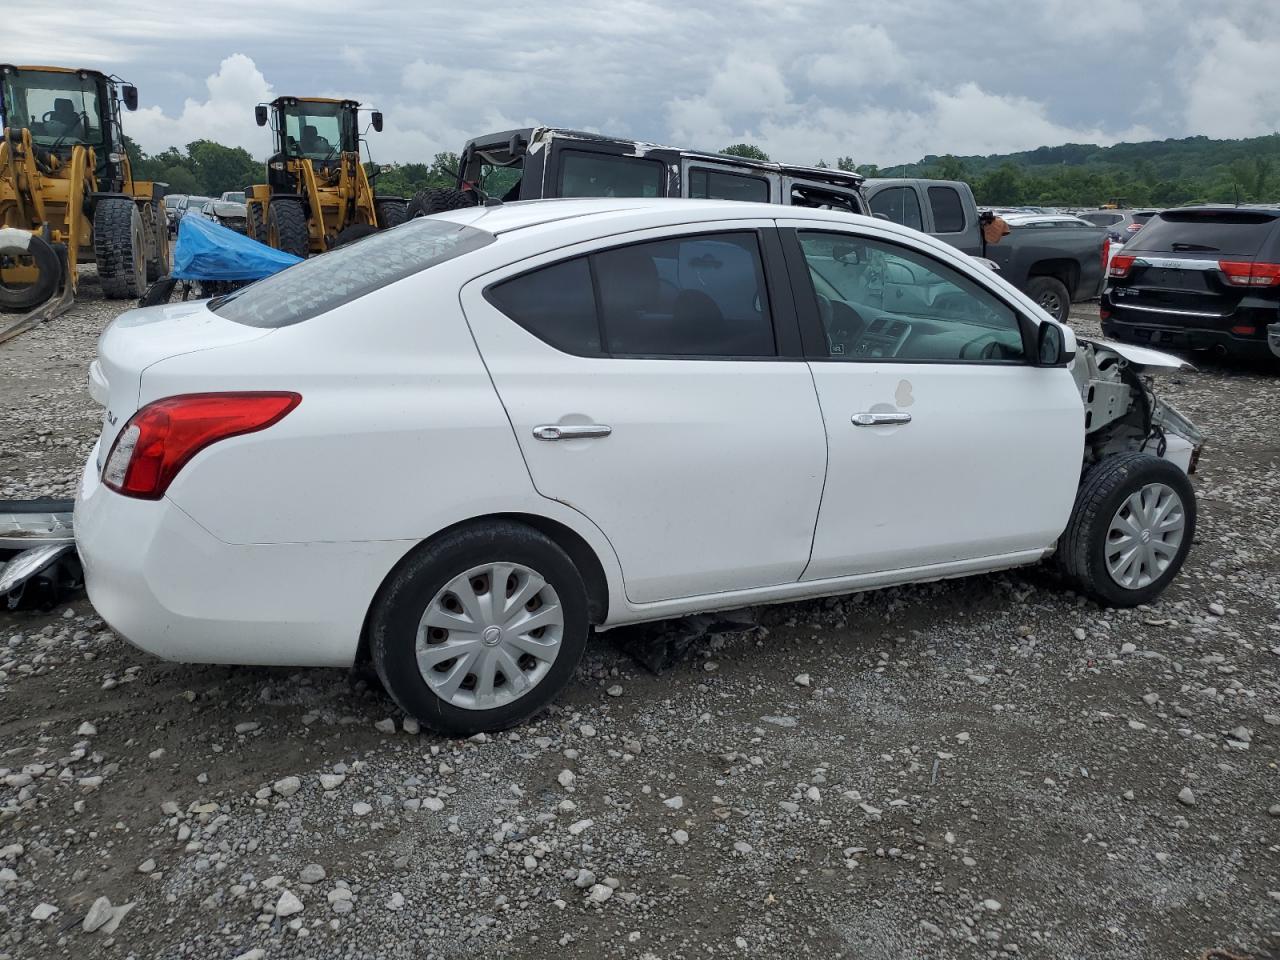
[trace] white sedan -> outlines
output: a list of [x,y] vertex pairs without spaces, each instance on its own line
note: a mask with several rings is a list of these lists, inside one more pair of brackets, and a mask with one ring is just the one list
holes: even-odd
[[401,708],[439,731],[462,735],[514,725],[546,703],[569,681],[592,628],[1000,570],[1055,557],[1069,585],[1108,605],[1136,605],[1159,595],[1181,567],[1193,538],[1197,504],[1188,478],[1202,439],[1193,426],[1153,396],[1139,375],[1182,363],[1152,350],[1078,340],[1015,288],[944,243],[889,222],[828,211],[720,201],[550,200],[470,209],[412,221],[296,266],[224,298],[130,311],[103,333],[89,386],[106,409],[102,434],[85,467],[74,518],[90,598],[107,622],[140,648],[167,659],[204,662],[347,666],[368,656]]

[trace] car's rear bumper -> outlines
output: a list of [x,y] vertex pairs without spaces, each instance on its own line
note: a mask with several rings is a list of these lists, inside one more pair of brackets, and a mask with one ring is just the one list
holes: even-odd
[[1267,331],[1267,338],[1268,346],[1272,354],[1280,359],[1280,323],[1276,323],[1268,326]]
[[75,506],[75,533],[90,600],[103,619],[124,638],[150,654],[175,661],[300,666],[350,666],[356,655],[364,619],[380,580],[410,546],[400,541],[363,543],[228,544],[216,538],[170,500],[148,501],[125,497],[103,487],[98,480],[95,449],[85,467]]
[[1235,356],[1261,358],[1270,357],[1276,349],[1275,343],[1269,348],[1267,339],[1257,334],[1250,336],[1236,335],[1226,330],[1185,325],[1172,320],[1162,322],[1162,318],[1158,314],[1145,315],[1141,321],[1134,321],[1127,316],[1121,317],[1114,314],[1100,323],[1105,336],[1124,342],[1139,344],[1157,349],[1190,351],[1211,350],[1228,353]]

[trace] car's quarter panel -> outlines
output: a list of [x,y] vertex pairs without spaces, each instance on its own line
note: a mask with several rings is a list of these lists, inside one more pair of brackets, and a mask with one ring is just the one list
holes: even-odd
[[[581,512],[603,531],[617,552],[629,601],[636,603],[795,582],[808,559],[825,466],[825,441],[812,379],[803,361],[775,359],[642,359],[568,355],[548,345],[501,312],[484,291],[504,279],[590,251],[699,232],[768,228],[768,221],[718,222],[630,233],[533,257],[481,277],[462,289],[462,305],[539,493]],[[609,426],[608,436],[550,442],[534,438],[537,426],[591,425]]]
[[[1073,376],[1065,367],[1038,367],[1018,362],[929,361],[874,354],[854,358],[829,355],[824,342],[810,363],[828,435],[828,469],[811,561],[802,576],[813,580],[1016,554],[1048,548],[1066,526],[1079,478],[1084,436],[1082,403]],[[1033,324],[1041,320],[979,265],[940,242],[887,224],[867,223],[842,228],[826,223],[786,220],[778,223],[801,232],[785,238],[792,255],[797,301],[814,296],[799,243],[809,233],[885,243],[968,280],[1009,309],[1005,317],[1024,313]],[[902,421],[869,425],[855,421],[877,418]],[[950,322],[939,312],[934,325]],[[885,280],[886,309],[891,297]]]

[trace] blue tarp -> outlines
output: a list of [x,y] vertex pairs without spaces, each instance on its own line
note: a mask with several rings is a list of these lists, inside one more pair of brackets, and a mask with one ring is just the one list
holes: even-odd
[[194,213],[189,213],[180,220],[173,265],[172,276],[179,280],[224,281],[256,280],[272,275],[300,261],[299,257],[273,248]]

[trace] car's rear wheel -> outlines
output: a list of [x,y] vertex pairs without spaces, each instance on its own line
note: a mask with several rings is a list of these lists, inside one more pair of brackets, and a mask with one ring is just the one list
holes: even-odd
[[1059,544],[1057,558],[1066,575],[1085,593],[1108,606],[1128,607],[1147,602],[1162,593],[1183,565],[1195,533],[1196,505],[1194,491],[1186,474],[1177,465],[1149,454],[1131,453],[1106,457],[1089,469],[1080,487],[1072,516]]
[[584,651],[589,629],[586,588],[571,559],[557,544],[539,532],[516,522],[497,521],[461,528],[427,544],[404,560],[376,598],[370,618],[370,645],[373,662],[386,689],[403,710],[437,732],[458,736],[503,729],[521,722],[551,701],[569,681]]
[[1068,317],[1071,302],[1068,288],[1057,278],[1049,276],[1036,276],[1029,280],[1026,292],[1032,299],[1056,320],[1065,323]]

